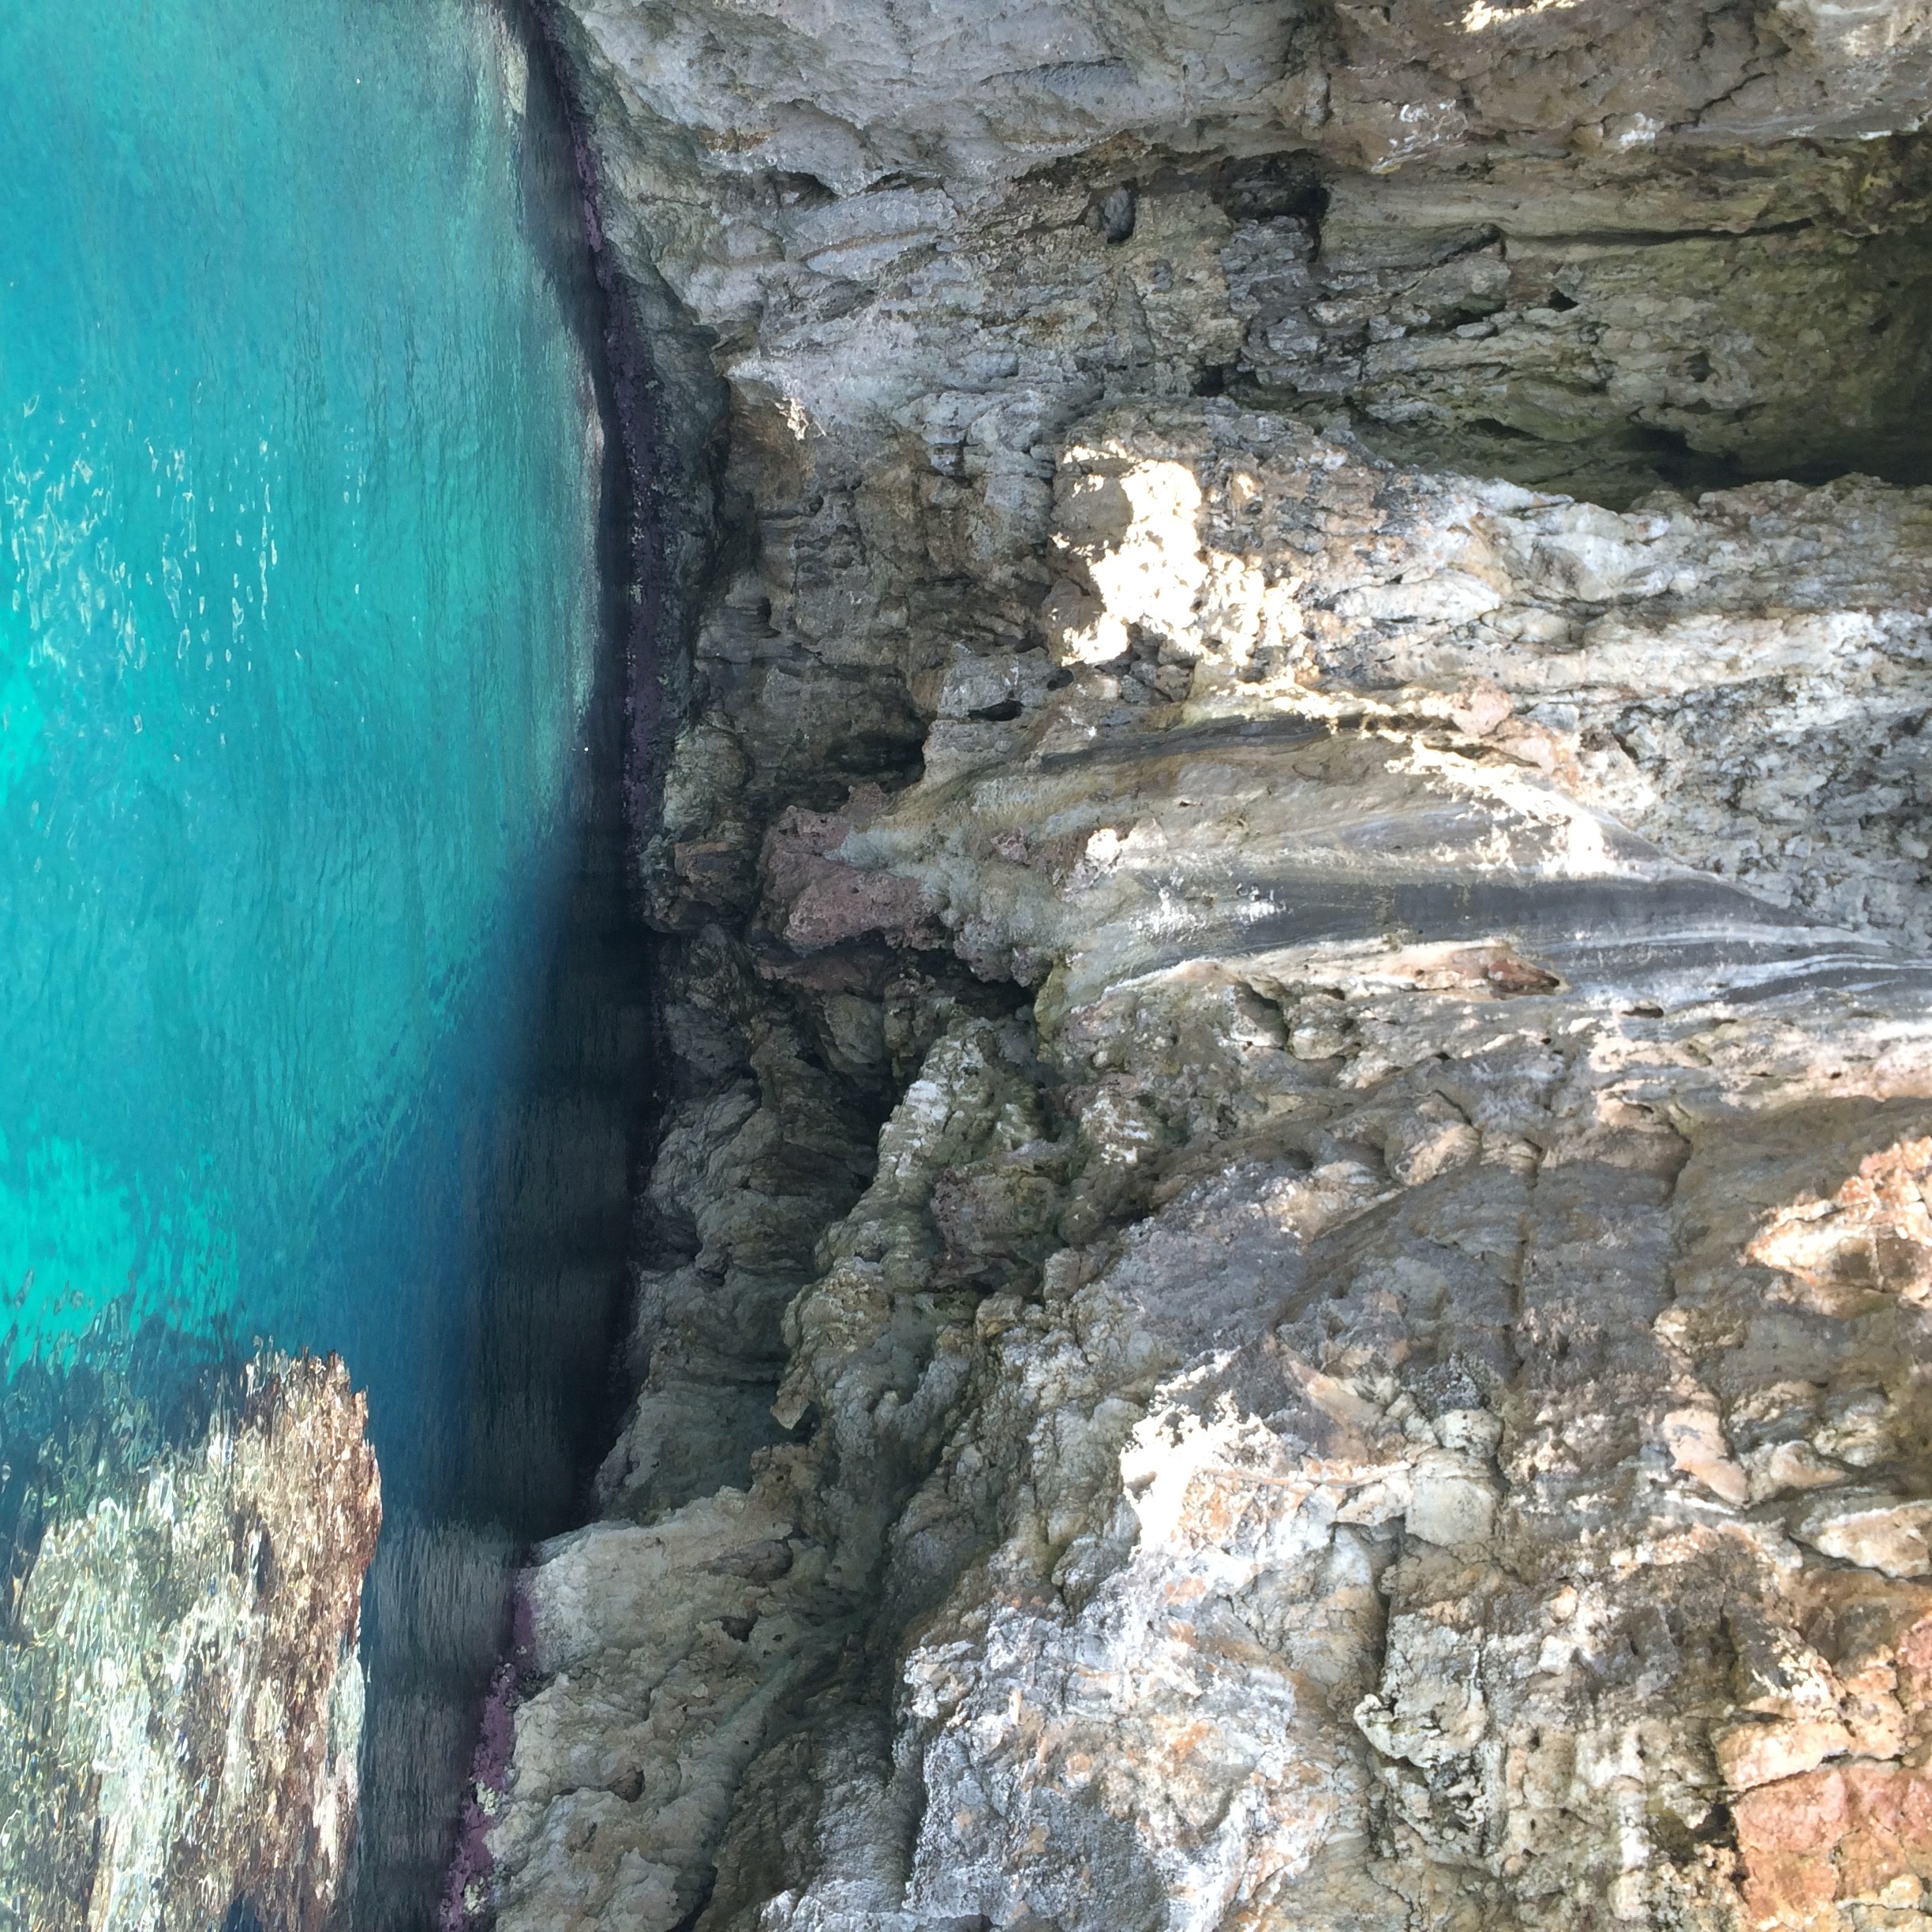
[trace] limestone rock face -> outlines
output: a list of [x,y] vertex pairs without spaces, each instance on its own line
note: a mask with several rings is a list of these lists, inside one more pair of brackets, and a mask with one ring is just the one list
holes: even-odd
[[80,1511],[54,1515],[31,1554],[0,1648],[0,1916],[9,1925],[104,1932],[193,1932],[227,1923],[320,1929],[334,1920],[353,1840],[363,1702],[358,1642],[361,1588],[381,1515],[375,1458],[364,1436],[365,1406],[338,1359],[263,1357],[250,1368],[237,1402],[221,1405],[200,1440],[147,1460],[122,1492],[112,1484]]
[[661,324],[660,433],[706,485],[656,510],[713,560],[664,673],[687,696],[643,860],[676,1069],[628,1362],[637,1398],[601,1479],[604,1518],[541,1551],[528,1576],[535,1666],[492,1838],[499,1924],[515,1932],[901,1932],[1806,1926],[1860,1932],[1932,1919],[1932,470],[1925,466],[1932,174],[1919,138],[1932,19],[1919,9],[1548,0],[1491,6],[566,4],[557,9],[617,262]]

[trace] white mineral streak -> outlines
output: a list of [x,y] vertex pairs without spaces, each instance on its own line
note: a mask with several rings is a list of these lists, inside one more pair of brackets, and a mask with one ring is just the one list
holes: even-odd
[[1924,1923],[1932,1872],[1932,492],[1878,479],[1919,473],[1932,278],[1922,114],[1932,13],[1915,5],[1274,5],[568,1],[562,21],[608,191],[608,229],[653,318],[672,527],[692,537],[695,656],[650,872],[682,1092],[650,1189],[658,1237],[633,1337],[637,1402],[601,1479],[608,1518],[545,1549],[529,1577],[540,1654],[495,1840],[504,1932],[1174,1932],[1803,1926],[1856,1932]]

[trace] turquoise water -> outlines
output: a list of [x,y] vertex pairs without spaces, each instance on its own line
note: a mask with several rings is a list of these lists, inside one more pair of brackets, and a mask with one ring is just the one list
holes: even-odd
[[590,373],[566,282],[533,229],[524,51],[488,10],[447,0],[10,0],[0,19],[0,1283],[6,1369],[67,1356],[109,1303],[193,1334],[343,1348],[371,1395],[393,1496],[459,1391],[466,1289],[485,1234],[473,1145],[515,1082],[572,857],[571,820],[599,623],[595,549],[601,452]]

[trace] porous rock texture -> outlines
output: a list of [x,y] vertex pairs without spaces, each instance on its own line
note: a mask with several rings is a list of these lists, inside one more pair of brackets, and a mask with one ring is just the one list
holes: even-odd
[[1932,975],[1926,969],[1932,829],[1932,492],[1919,488],[1926,420],[1932,11],[1910,0],[1478,0],[1466,6],[1136,0],[563,0],[555,17],[600,182],[606,242],[653,331],[662,554],[689,623],[660,667],[676,733],[644,866],[679,1095],[649,1189],[654,1232],[630,1352],[636,1401],[601,1477],[602,1518],[544,1548],[524,1582],[534,1637],[487,1900],[504,1932],[1150,1932],[1199,1928],[1904,1927],[1932,1918]]
[[355,1821],[363,1692],[358,1646],[362,1584],[380,1522],[380,1481],[365,1432],[365,1406],[339,1359],[259,1357],[193,1441],[122,1454],[141,1433],[128,1389],[103,1388],[76,1440],[47,1450],[35,1476],[47,1492],[32,1548],[16,1551],[9,1613],[0,1642],[0,1925],[27,1932],[198,1932],[212,1926],[268,1926],[313,1932],[337,1922]]

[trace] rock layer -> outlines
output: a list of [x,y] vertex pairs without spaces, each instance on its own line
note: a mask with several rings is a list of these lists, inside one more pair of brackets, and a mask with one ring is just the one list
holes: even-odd
[[648,1194],[654,1236],[629,1358],[637,1398],[600,1484],[606,1516],[545,1548],[527,1578],[534,1670],[490,1842],[504,1928],[1565,1926],[1904,1926],[1932,1885],[1932,1448],[1923,1391],[1932,1252],[1932,976],[1926,970],[1932,492],[1921,489],[1927,176],[1914,126],[1932,35],[1919,10],[1579,0],[1492,6],[565,5],[558,13],[616,252],[660,331],[659,430],[693,488],[658,506],[673,558],[713,557],[663,675],[684,708],[643,855],[678,1095]]

